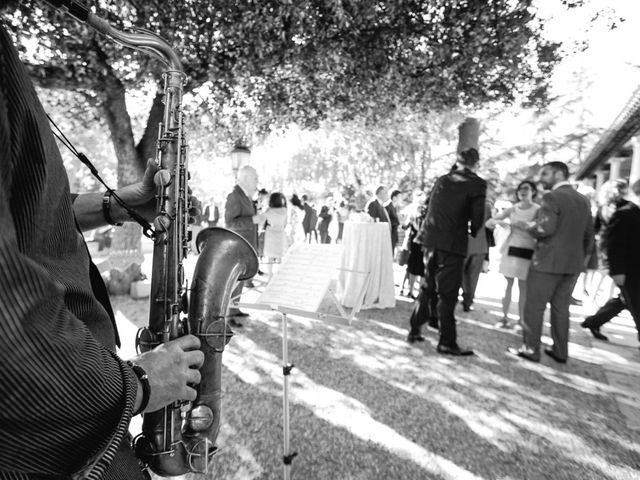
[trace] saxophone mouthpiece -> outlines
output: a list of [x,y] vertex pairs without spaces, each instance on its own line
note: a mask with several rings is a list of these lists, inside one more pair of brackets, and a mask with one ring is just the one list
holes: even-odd
[[86,6],[79,2],[75,0],[45,0],[54,7],[62,11],[71,15],[81,21],[86,22],[88,18],[90,11]]

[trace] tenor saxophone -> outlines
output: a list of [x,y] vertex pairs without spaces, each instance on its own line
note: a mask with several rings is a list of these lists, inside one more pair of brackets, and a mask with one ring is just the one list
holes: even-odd
[[124,32],[117,30],[76,0],[46,0],[54,6],[66,12],[122,45],[152,54],[161,59],[167,67],[164,73],[164,107],[163,120],[159,127],[156,155],[158,170],[154,178],[157,200],[153,237],[154,242],[148,327],[139,330],[136,342],[140,351],[147,351],[158,345],[187,334],[194,334],[200,338],[205,360],[200,370],[201,382],[196,388],[198,397],[192,402],[177,402],[157,411],[143,414],[142,432],[134,441],[135,454],[155,473],[161,476],[174,476],[190,472],[207,474],[211,460],[217,448],[215,444],[220,428],[222,353],[232,334],[227,325],[225,317],[232,292],[238,280],[246,280],[254,276],[258,269],[258,258],[252,246],[239,235],[226,229],[214,227],[201,230],[195,242],[199,256],[196,263],[190,289],[187,288],[184,265],[190,240],[187,147],[183,118],[182,98],[185,75],[179,57],[162,38],[148,31]]

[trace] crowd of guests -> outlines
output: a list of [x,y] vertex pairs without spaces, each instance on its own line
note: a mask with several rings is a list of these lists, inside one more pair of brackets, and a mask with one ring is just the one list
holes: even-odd
[[[294,242],[341,243],[345,224],[350,219],[389,223],[390,244],[397,262],[407,269],[399,293],[415,301],[407,340],[411,343],[423,341],[422,328],[426,323],[440,332],[437,352],[455,355],[472,355],[472,350],[458,346],[454,310],[461,294],[462,311],[472,312],[476,288],[481,274],[488,271],[490,248],[496,246],[494,230],[500,229],[502,234],[497,249],[500,259],[497,270],[505,277],[505,289],[502,298],[502,315],[495,327],[522,331],[523,344],[509,350],[525,360],[540,361],[542,321],[546,306],[550,304],[553,346],[543,352],[559,362],[566,362],[568,356],[569,306],[577,301],[572,294],[579,275],[583,274],[585,291],[597,281],[596,294],[607,277],[611,278],[611,298],[602,309],[586,319],[582,326],[600,340],[608,340],[599,328],[626,307],[638,323],[637,287],[638,265],[637,254],[627,239],[623,247],[617,238],[630,237],[628,223],[638,208],[626,199],[628,188],[626,182],[619,180],[606,183],[595,206],[570,183],[567,164],[552,161],[542,167],[538,181],[525,179],[516,184],[511,205],[501,210],[493,209],[487,200],[487,184],[476,172],[480,159],[476,149],[459,152],[456,164],[450,172],[437,179],[430,190],[414,189],[408,205],[401,190],[378,186],[360,212],[344,199],[336,205],[330,196],[317,204],[308,194],[286,196],[281,192],[257,191],[258,177],[252,166],[240,168],[234,190],[228,195],[223,209],[224,225],[241,234],[252,244],[261,257],[269,277]],[[220,215],[218,207],[212,204],[205,209],[202,224],[214,225]],[[239,318],[247,314],[232,308],[229,313],[230,325],[241,326]],[[517,315],[511,314],[513,291],[516,284],[518,289]],[[609,259],[624,250],[624,260],[611,266]],[[623,228],[617,220],[624,212]],[[233,296],[243,292],[240,284]],[[621,294],[612,296],[616,286]],[[623,277],[616,273],[624,269]]]
[[[476,150],[461,151],[456,166],[447,174],[437,179],[419,217],[410,221],[403,251],[408,252],[406,277],[409,281],[409,295],[413,296],[412,276],[422,273],[423,279],[409,321],[410,326],[407,341],[411,343],[424,341],[421,328],[426,324],[438,330],[440,335],[437,349],[439,353],[463,356],[472,355],[473,350],[458,345],[454,309],[461,291],[463,311],[471,311],[479,274],[487,269],[489,247],[496,245],[492,230],[498,227],[509,232],[499,245],[500,258],[499,271],[507,280],[502,302],[502,317],[496,326],[500,328],[514,328],[522,331],[522,345],[507,348],[516,357],[539,363],[541,351],[561,364],[568,360],[569,306],[577,301],[572,294],[580,274],[591,279],[596,271],[600,273],[600,283],[607,274],[620,292],[581,324],[599,340],[608,340],[599,328],[625,309],[629,310],[640,333],[640,251],[640,207],[627,199],[627,183],[619,179],[604,185],[597,208],[568,181],[569,169],[563,162],[549,162],[542,167],[537,182],[527,179],[516,185],[514,203],[504,210],[491,212],[486,199],[486,183],[475,173],[479,160]],[[549,304],[552,344],[550,348],[541,348],[543,316]],[[516,322],[511,319],[512,291],[516,278],[519,291],[518,316]],[[635,196],[640,199],[640,180],[631,187]],[[416,259],[422,255],[422,266]],[[599,285],[592,294],[598,293]]]

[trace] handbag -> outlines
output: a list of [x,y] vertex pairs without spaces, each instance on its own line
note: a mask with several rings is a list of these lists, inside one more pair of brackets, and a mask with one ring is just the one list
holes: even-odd
[[406,266],[410,255],[410,251],[406,249],[402,248],[402,249],[398,250],[397,257],[397,262],[399,266]]
[[519,247],[513,246],[508,247],[507,255],[525,259],[531,259],[533,255],[534,251],[533,249]]

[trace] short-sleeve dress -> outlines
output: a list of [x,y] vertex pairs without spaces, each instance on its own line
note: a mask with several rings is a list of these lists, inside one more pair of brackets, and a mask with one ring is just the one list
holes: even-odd
[[[527,259],[508,255],[508,248],[512,246],[521,248],[534,249],[535,245],[535,239],[529,234],[522,230],[513,228],[505,241],[501,250],[502,255],[498,271],[506,277],[526,280],[531,260]],[[533,220],[540,206],[535,204],[526,209],[521,209],[517,203],[509,216],[511,224],[517,221],[529,222]]]
[[287,236],[285,230],[287,223],[287,207],[269,208],[263,213],[257,216],[261,220],[257,223],[267,222],[265,233],[263,257],[281,259],[287,251],[288,243]]

